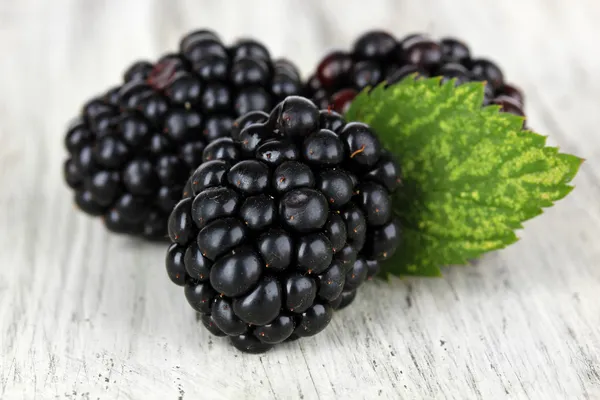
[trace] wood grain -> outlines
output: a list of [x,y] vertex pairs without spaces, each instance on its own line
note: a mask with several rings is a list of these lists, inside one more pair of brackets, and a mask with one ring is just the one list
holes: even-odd
[[[452,399],[600,399],[600,137],[598,129],[600,102],[599,3],[594,0],[425,0],[231,1],[141,1],[20,0],[0,3],[0,399],[234,399],[379,399],[447,398]],[[195,319],[180,290],[168,282],[163,269],[164,246],[107,234],[99,222],[74,211],[68,189],[61,182],[64,126],[86,98],[118,81],[124,67],[136,58],[154,57],[175,47],[181,34],[198,27],[216,28],[227,41],[248,34],[266,42],[275,55],[293,58],[307,75],[322,53],[333,47],[347,47],[358,33],[373,26],[388,29],[399,35],[420,31],[466,38],[476,54],[499,60],[509,79],[525,88],[530,125],[549,135],[549,142],[588,159],[576,180],[577,189],[569,197],[525,226],[520,243],[482,258],[476,266],[447,268],[443,279],[409,279],[366,285],[353,307],[337,313],[329,329],[316,337],[282,346],[262,356],[241,355],[220,338],[212,338]]]

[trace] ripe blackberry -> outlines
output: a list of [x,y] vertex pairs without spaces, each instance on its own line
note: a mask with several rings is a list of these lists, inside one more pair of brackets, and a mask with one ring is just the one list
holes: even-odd
[[[487,59],[473,58],[469,49],[462,41],[452,38],[444,38],[439,41],[434,41],[425,35],[417,34],[409,35],[400,41],[384,31],[369,31],[360,36],[354,43],[351,51],[334,50],[321,60],[314,74],[310,77],[305,85],[306,96],[312,99],[321,108],[331,107],[338,112],[344,112],[358,93],[367,86],[374,86],[385,80],[391,84],[397,82],[414,73],[424,77],[442,76],[444,81],[455,78],[458,84],[474,81],[487,81],[484,104],[500,104],[502,111],[523,116],[523,94],[519,89],[505,82],[503,74],[499,67]],[[507,103],[505,96],[514,100]]]
[[79,208],[90,215],[102,216],[108,229],[115,232],[141,235],[151,238],[166,237],[167,216],[181,198],[182,189],[189,175],[202,161],[202,154],[207,144],[217,139],[228,135],[236,118],[253,110],[269,110],[287,96],[300,92],[302,86],[298,71],[290,62],[283,60],[273,61],[265,47],[256,41],[241,40],[227,48],[214,33],[207,31],[195,31],[181,39],[179,52],[165,55],[155,63],[143,61],[136,62],[125,71],[122,84],[87,102],[78,117],[68,130],[65,141],[69,156],[64,165],[65,180],[75,193],[75,201]]
[[400,184],[400,170],[393,158],[381,146],[376,136],[366,124],[352,122],[347,123],[334,111],[320,110],[306,98],[290,96],[276,106],[269,115],[257,110],[238,118],[233,124],[232,137],[216,140],[204,149],[203,162],[189,178],[182,199],[170,215],[168,227],[172,244],[167,253],[166,262],[168,275],[173,282],[184,287],[187,300],[196,311],[209,331],[218,336],[229,335],[234,346],[246,352],[262,352],[283,341],[317,334],[329,324],[333,311],[352,303],[359,285],[379,272],[379,261],[390,258],[400,242],[400,227],[392,215],[390,195]]

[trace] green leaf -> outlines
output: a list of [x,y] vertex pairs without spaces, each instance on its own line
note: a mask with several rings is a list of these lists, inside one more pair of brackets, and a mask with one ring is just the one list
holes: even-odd
[[545,147],[546,137],[522,129],[523,118],[500,112],[498,106],[481,107],[484,96],[484,83],[476,82],[455,86],[453,80],[442,84],[440,78],[417,79],[410,77],[387,88],[385,82],[374,88],[367,88],[354,100],[346,115],[347,120],[365,122],[373,128],[386,148],[395,154],[403,170],[403,187],[394,194],[394,211],[403,226],[403,242],[397,252],[384,266],[384,275],[413,275],[440,276],[439,266],[465,263],[487,252],[503,248],[519,240],[514,231],[521,228],[523,222],[542,213],[542,208],[552,206],[554,202],[566,196],[574,187],[567,185],[575,176],[583,160],[575,156],[559,153],[557,148]]

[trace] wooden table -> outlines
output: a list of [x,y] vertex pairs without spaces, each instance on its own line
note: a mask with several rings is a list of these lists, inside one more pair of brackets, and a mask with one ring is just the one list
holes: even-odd
[[[600,51],[600,3],[596,0],[436,0],[218,1],[20,0],[0,4],[0,395],[1,399],[207,399],[240,398],[257,399],[444,398],[461,399],[535,398],[539,399],[600,398]],[[212,27],[228,41],[247,34],[266,42],[274,55],[293,58],[307,75],[322,54],[332,46],[347,47],[358,33],[370,27],[386,28],[399,35],[425,30],[437,37],[449,34],[467,39],[476,54],[499,60],[509,79],[525,88],[530,125],[549,135],[549,142],[587,159],[575,181],[577,190],[543,215],[527,223],[518,244],[485,257],[474,266],[444,269],[444,279],[409,279],[367,284],[353,306],[337,314],[329,328],[319,336],[282,346],[261,356],[240,354],[221,339],[210,336],[196,320],[180,289],[168,282],[163,265],[164,247],[106,233],[100,222],[74,211],[69,191],[62,182],[63,140],[65,125],[85,99],[119,80],[124,67],[137,58],[154,57],[176,46],[178,38],[191,28]]]

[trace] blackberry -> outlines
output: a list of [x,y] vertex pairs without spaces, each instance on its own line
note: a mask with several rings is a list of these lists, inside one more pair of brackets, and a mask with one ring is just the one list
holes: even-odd
[[[358,37],[350,51],[335,50],[323,57],[314,73],[305,84],[305,94],[321,108],[330,107],[339,112],[344,112],[358,93],[367,86],[374,86],[386,80],[390,85],[412,74],[423,77],[442,76],[444,81],[455,78],[457,85],[472,81],[487,81],[484,105],[499,104],[502,111],[523,116],[523,94],[514,86],[506,83],[501,69],[494,62],[480,58],[474,58],[466,44],[454,38],[444,38],[437,42],[422,34],[412,34],[399,41],[387,32],[374,30],[365,33]],[[506,97],[510,98],[514,101],[507,101]]]
[[76,203],[81,210],[91,215],[102,216],[108,229],[114,232],[141,235],[150,238],[166,237],[168,215],[179,200],[186,180],[202,161],[202,155],[207,144],[229,135],[234,119],[253,110],[267,111],[286,97],[301,92],[302,84],[298,72],[294,65],[284,60],[273,61],[267,49],[257,41],[245,39],[226,47],[216,35],[209,31],[194,31],[181,40],[178,52],[165,55],[154,63],[139,60],[125,71],[122,84],[88,101],[83,107],[79,116],[68,130],[65,142],[69,155],[64,165],[64,174],[67,185],[74,190]]
[[361,283],[379,273],[379,262],[392,256],[400,241],[400,227],[392,215],[390,195],[400,186],[400,169],[391,155],[382,148],[374,132],[365,124],[345,121],[339,114],[328,110],[319,111],[315,104],[305,98],[291,95],[278,104],[270,113],[255,111],[240,117],[234,122],[231,137],[218,139],[205,148],[202,163],[189,178],[182,198],[169,217],[169,235],[172,242],[166,257],[167,274],[174,283],[185,287],[186,298],[210,332],[218,336],[229,336],[233,345],[241,350],[254,353],[266,351],[277,343],[317,334],[328,325],[334,311],[351,303]]

